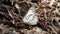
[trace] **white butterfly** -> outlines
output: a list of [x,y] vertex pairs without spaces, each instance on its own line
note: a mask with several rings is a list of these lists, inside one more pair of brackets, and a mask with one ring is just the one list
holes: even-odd
[[28,11],[27,13],[23,19],[24,23],[31,25],[36,25],[38,21],[38,18],[35,13],[35,7],[31,7]]

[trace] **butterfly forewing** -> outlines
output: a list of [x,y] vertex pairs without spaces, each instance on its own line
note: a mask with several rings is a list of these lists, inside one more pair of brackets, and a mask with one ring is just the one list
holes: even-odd
[[35,7],[31,7],[28,11],[26,15],[25,15],[23,19],[24,23],[31,25],[36,25],[38,20],[38,18],[35,13]]

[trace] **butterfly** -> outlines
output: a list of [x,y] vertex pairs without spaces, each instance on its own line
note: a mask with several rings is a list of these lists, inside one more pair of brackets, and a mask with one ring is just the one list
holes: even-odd
[[29,25],[36,25],[38,21],[38,16],[37,18],[35,11],[36,13],[35,8],[34,6],[30,8],[27,13],[24,17],[23,20],[23,22]]

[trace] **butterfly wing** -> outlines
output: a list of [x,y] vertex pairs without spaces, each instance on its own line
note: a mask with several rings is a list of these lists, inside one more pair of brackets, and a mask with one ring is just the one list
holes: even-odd
[[27,13],[23,19],[24,23],[31,25],[36,25],[38,20],[38,18],[35,14],[35,8],[33,7],[31,7],[28,11]]

